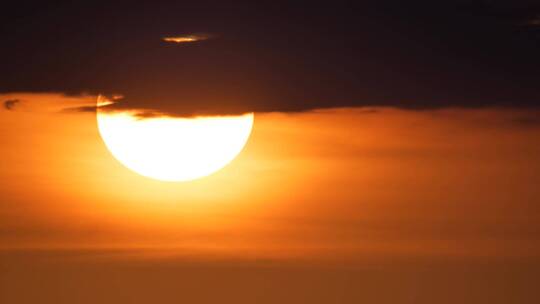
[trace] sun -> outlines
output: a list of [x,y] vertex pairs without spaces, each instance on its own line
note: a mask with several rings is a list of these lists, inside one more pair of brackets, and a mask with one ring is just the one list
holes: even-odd
[[188,181],[207,176],[221,169],[234,159],[244,147],[250,135],[255,115],[251,113],[236,116],[184,118],[177,118],[165,117],[140,119],[131,111],[116,112],[99,110],[98,106],[97,117],[97,123],[100,134],[106,146],[115,158],[126,167],[139,174],[147,177],[163,181]]

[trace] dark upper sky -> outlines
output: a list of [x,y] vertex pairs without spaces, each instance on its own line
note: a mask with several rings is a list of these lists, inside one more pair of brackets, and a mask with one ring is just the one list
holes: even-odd
[[[0,50],[0,91],[51,91],[71,93],[121,94],[126,97],[114,107],[140,108],[172,114],[214,113],[223,114],[251,111],[295,111],[326,107],[387,105],[408,108],[427,108],[447,106],[482,106],[487,105],[540,106],[540,3],[536,1],[414,1],[353,1],[349,4],[307,2],[296,5],[253,1],[249,4],[212,4],[201,1],[167,4],[133,2],[121,4],[97,3],[34,4],[22,1],[10,8],[4,8],[1,28],[2,46]],[[162,37],[202,33],[211,37],[203,41],[179,44],[163,42]]]

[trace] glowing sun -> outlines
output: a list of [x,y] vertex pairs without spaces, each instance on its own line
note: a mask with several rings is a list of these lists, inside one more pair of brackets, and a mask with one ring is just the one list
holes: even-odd
[[99,110],[100,101],[98,98],[97,124],[100,134],[107,148],[118,161],[128,168],[144,176],[164,181],[187,181],[207,176],[224,167],[238,155],[245,145],[251,132],[254,118],[253,113],[236,116],[184,118],[161,117],[157,118],[139,118],[131,111],[116,112]]

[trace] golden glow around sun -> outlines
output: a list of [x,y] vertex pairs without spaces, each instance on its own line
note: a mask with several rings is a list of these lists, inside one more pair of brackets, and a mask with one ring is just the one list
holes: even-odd
[[130,112],[115,112],[101,111],[97,110],[97,121],[100,134],[107,147],[116,159],[128,168],[144,176],[165,181],[187,181],[203,177],[212,174],[225,166],[237,156],[247,142],[252,128],[254,117],[253,113],[236,116],[188,118],[170,118],[166,117],[141,119]]

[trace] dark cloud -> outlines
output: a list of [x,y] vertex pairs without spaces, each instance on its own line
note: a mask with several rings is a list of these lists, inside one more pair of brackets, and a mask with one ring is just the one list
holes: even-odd
[[66,108],[61,112],[70,113],[91,113],[96,112],[97,106],[82,106],[78,107],[72,107]]
[[[128,110],[133,111],[133,115],[138,118],[142,119],[147,118],[161,117],[170,116],[175,116],[175,114],[173,113],[162,112],[153,110],[149,110],[140,108],[125,108],[122,110]],[[62,110],[61,112],[66,113],[94,113],[98,110],[98,106],[82,106],[78,107],[69,107]],[[112,104],[108,106],[100,106],[99,109],[106,111],[121,111],[121,109],[117,109],[117,107],[113,107]],[[187,114],[181,116],[192,116]]]
[[540,117],[524,116],[525,117],[520,117],[513,120],[512,122],[520,126],[527,127],[540,127]]
[[[142,113],[175,115],[232,114],[254,111],[302,111],[319,108],[389,106],[412,109],[491,106],[536,107],[540,106],[540,55],[540,38],[527,27],[516,27],[517,20],[531,20],[540,10],[531,1],[391,1],[387,0],[344,4],[312,3],[308,5],[245,3],[210,4],[206,2],[170,4],[159,3],[103,4],[42,4],[11,9],[0,30],[5,44],[11,46],[0,50],[2,92],[24,91],[105,94],[122,94],[125,98],[105,109],[140,109]],[[201,43],[164,43],[162,38],[175,36],[170,33],[210,33],[220,39],[208,39]]]
[[16,105],[16,104],[20,103],[20,100],[18,99],[12,99],[4,101],[4,108],[7,110],[13,110],[13,109]]
[[380,110],[378,109],[374,109],[366,108],[368,109],[364,109],[360,111],[359,112],[359,113],[364,114],[376,114],[380,113]]

